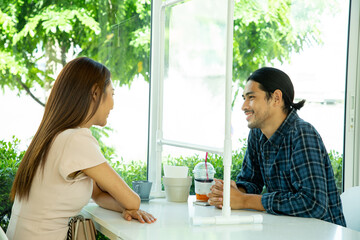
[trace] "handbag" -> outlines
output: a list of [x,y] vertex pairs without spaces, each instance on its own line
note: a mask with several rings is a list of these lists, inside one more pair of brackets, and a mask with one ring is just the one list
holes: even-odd
[[93,222],[90,218],[85,218],[81,215],[76,215],[78,216],[71,217],[69,220],[68,224],[69,228],[68,231],[67,240],[96,240],[96,236],[97,232]]

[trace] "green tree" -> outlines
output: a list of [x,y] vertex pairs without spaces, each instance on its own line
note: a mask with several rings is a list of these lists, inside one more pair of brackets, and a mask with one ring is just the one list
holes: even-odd
[[338,2],[321,0],[314,1],[302,0],[270,0],[266,1],[240,0],[235,0],[234,18],[233,67],[233,80],[236,84],[237,89],[234,101],[240,89],[243,88],[245,81],[250,74],[258,68],[278,62],[290,62],[292,53],[299,53],[306,45],[322,44],[321,33],[318,27],[322,14],[326,13],[335,14]]
[[56,71],[55,65],[64,66],[67,60],[66,54],[79,55],[86,55],[107,65],[112,72],[113,81],[118,84],[130,84],[134,77],[141,74],[148,80],[150,31],[150,0],[115,0],[109,1],[105,0],[71,1],[45,1],[41,0],[25,1],[17,1],[5,0],[0,3],[0,58],[0,88],[7,86],[12,90],[17,89],[20,95],[24,90],[39,103],[44,105],[45,100],[40,98],[37,89],[49,90],[52,85]]
[[[64,65],[67,61],[66,54],[85,55],[101,62],[110,68],[114,82],[119,85],[126,84],[130,86],[134,77],[141,75],[149,81],[150,30],[151,8],[151,0],[91,0],[83,1],[79,0],[69,1],[41,0],[23,1],[2,0],[0,4],[0,87],[8,86],[12,89],[17,89],[19,94],[25,91],[41,104],[46,102],[38,97],[37,88],[49,90],[54,80],[55,69],[51,67],[56,64]],[[264,1],[242,0],[235,0],[234,28],[233,80],[238,88],[242,87],[245,79],[254,70],[265,65],[270,65],[277,61],[289,61],[292,53],[301,51],[305,44],[316,44],[321,43],[320,33],[317,27],[321,16],[324,11],[333,11],[336,1],[288,0],[270,0]]]

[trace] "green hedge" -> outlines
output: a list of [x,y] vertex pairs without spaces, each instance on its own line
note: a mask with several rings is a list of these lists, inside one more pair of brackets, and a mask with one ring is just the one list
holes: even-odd
[[343,186],[343,155],[333,150],[330,150],[329,154],[328,154],[333,168],[336,186],[340,194],[343,192],[342,184]]
[[111,162],[110,163],[110,164],[115,170],[130,187],[132,187],[132,181],[142,180],[146,180],[147,178],[147,167],[146,162],[142,161],[132,161],[129,163],[125,164],[123,160],[121,157],[121,161]]
[[[164,159],[163,164],[171,165],[176,166],[176,165],[181,166],[187,166],[189,169],[189,175],[193,177],[193,170],[196,165],[200,162],[205,161],[205,156],[200,156],[196,154],[196,155],[188,157],[173,158],[169,155]],[[246,139],[240,140],[242,144],[242,148],[233,151],[232,155],[231,176],[231,180],[235,180],[238,173],[241,167],[246,150]],[[221,155],[208,153],[208,162],[212,164],[216,172],[214,177],[218,179],[223,179],[223,156]],[[190,190],[190,194],[193,195],[195,194],[194,187],[194,183],[193,183]]]
[[0,140],[0,201],[0,224],[2,229],[6,231],[9,221],[11,213],[12,203],[9,198],[9,194],[11,190],[12,184],[19,164],[25,152],[18,149],[18,144],[19,146],[20,141],[14,137],[11,142],[7,142]]
[[[110,164],[118,173],[131,188],[132,186],[132,181],[141,180],[146,180],[147,173],[147,169],[146,162],[140,161],[132,161],[126,164],[124,162],[122,158],[120,161],[110,162]],[[163,159],[163,164],[175,166],[175,165],[182,166],[187,166],[189,169],[189,175],[193,176],[192,172],[196,164],[200,162],[204,161],[204,158],[197,155],[185,157],[173,158],[169,155]],[[233,152],[233,156],[231,172],[231,178],[235,179],[241,166],[244,156],[246,149],[245,144],[242,148]],[[221,155],[213,154],[208,154],[208,162],[214,166],[216,173],[215,178],[223,179],[223,164],[222,166],[223,158]],[[195,194],[194,189],[194,184],[192,184],[190,194]],[[162,177],[164,174],[162,168]]]
[[[147,167],[145,162],[141,161],[133,161],[125,165],[123,160],[113,163],[111,163],[113,168],[115,169],[129,186],[132,186],[132,181],[139,180],[146,180],[146,175]],[[196,164],[200,162],[204,161],[204,156],[200,156],[196,154],[192,156],[174,158],[169,155],[163,159],[163,164],[169,165],[188,166],[189,170],[189,175],[193,176],[192,172]],[[235,180],[241,168],[243,160],[247,147],[245,138],[240,141],[242,147],[232,152],[231,180]],[[335,181],[339,192],[342,193],[342,173],[343,159],[342,155],[332,149],[329,153],[329,155],[333,168],[335,177]],[[208,154],[208,161],[214,166],[216,173],[214,178],[223,179],[223,158],[221,155],[213,154]],[[195,194],[194,189],[194,184],[192,184],[190,194]],[[164,174],[162,168],[162,177]]]

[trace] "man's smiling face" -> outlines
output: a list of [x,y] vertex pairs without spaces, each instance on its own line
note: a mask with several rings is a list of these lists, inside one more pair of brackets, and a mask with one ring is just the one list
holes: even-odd
[[243,95],[244,102],[242,106],[242,109],[247,117],[245,118],[248,122],[248,127],[252,129],[253,128],[257,128],[261,129],[265,127],[269,120],[271,115],[271,104],[272,98],[267,99],[266,92],[260,89],[259,83],[251,80],[249,80],[245,86],[244,90]]

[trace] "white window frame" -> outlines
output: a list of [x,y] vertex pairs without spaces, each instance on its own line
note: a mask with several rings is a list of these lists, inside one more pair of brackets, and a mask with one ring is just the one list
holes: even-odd
[[[234,4],[233,0],[228,0],[223,2],[228,6],[227,10],[228,12],[226,60],[225,115],[225,127],[224,148],[216,148],[204,146],[164,139],[162,130],[163,110],[163,92],[164,70],[164,47],[165,39],[164,35],[165,23],[165,9],[178,3],[187,1],[185,0],[174,0],[170,1],[152,0],[152,22],[151,45],[150,101],[149,132],[148,178],[153,184],[151,195],[153,197],[164,197],[165,195],[161,187],[162,146],[167,145],[210,152],[224,155],[224,166],[226,166],[224,173],[224,178],[230,179],[230,171],[232,150],[231,133],[231,115],[232,81],[232,64],[233,42],[233,10]],[[223,209],[229,214],[230,210],[230,206],[224,206]],[[224,190],[225,193],[230,192],[230,183]]]
[[360,0],[352,0],[350,3],[350,12],[349,23],[348,44],[347,67],[346,101],[345,124],[345,146],[343,162],[343,181],[344,190],[354,186],[359,186],[360,182],[360,56],[359,49],[360,41],[359,32],[360,24]]

